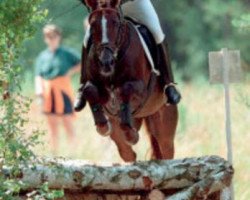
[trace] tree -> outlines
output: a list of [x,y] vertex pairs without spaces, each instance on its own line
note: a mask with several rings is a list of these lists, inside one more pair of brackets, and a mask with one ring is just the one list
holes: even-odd
[[[30,160],[36,158],[30,148],[38,143],[37,136],[38,131],[34,131],[34,134],[30,138],[25,138],[25,133],[23,128],[28,120],[27,119],[24,114],[28,111],[30,100],[20,94],[21,76],[22,66],[19,65],[18,60],[21,53],[23,41],[32,36],[35,32],[35,25],[44,19],[45,13],[39,6],[42,0],[10,0],[1,0],[0,3],[0,54],[0,173],[0,199],[15,199],[15,196],[20,190],[24,186],[22,181],[17,180],[19,173],[19,168],[20,164],[25,164]],[[8,177],[5,177],[3,173],[3,165],[10,166],[12,170]],[[48,191],[45,191],[43,195],[47,195]]]
[[[92,164],[85,161],[60,159],[50,159],[42,160],[38,163],[34,163],[31,167],[21,167],[22,173],[21,179],[26,183],[26,190],[34,189],[46,180],[50,188],[64,188],[66,192],[66,198],[69,199],[93,200],[100,199],[110,200],[125,199],[134,199],[163,200],[165,195],[170,200],[177,200],[211,199],[215,200],[214,196],[218,196],[222,190],[228,187],[231,183],[234,171],[229,163],[220,157],[214,156],[208,156],[210,157],[188,158],[181,160],[169,160],[141,162],[137,162],[124,165],[118,165],[116,164],[107,166]],[[156,189],[162,198],[153,198]]]
[[190,77],[199,76],[207,72],[208,66],[207,56],[209,51],[219,50],[223,47],[241,50],[243,59],[248,63],[250,62],[249,56],[247,54],[250,49],[250,45],[244,41],[249,40],[249,36],[238,31],[232,24],[232,20],[240,16],[249,9],[250,4],[246,1],[227,1],[223,0],[219,2],[216,0],[203,1],[195,0],[189,1],[164,1],[154,2],[160,14],[170,46],[174,62],[177,63],[177,68],[186,76]]
[[245,14],[241,16],[241,17],[234,20],[233,21],[233,25],[238,28],[241,29],[248,31],[250,30],[250,14]]

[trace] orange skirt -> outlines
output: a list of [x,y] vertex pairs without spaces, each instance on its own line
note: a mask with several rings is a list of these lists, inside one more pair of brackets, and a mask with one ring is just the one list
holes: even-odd
[[43,107],[43,112],[47,114],[56,114],[58,115],[73,114],[73,101],[74,97],[73,93],[73,89],[71,85],[71,81],[69,77],[65,76],[66,77],[58,77],[54,79],[50,80],[43,80],[43,100],[44,98]]

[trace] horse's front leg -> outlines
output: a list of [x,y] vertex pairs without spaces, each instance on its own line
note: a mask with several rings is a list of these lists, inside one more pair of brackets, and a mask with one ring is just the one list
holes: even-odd
[[143,93],[144,89],[144,85],[143,81],[132,81],[130,82],[126,82],[121,88],[121,89],[120,93],[122,102],[120,106],[120,118],[121,120],[120,125],[123,130],[124,130],[125,136],[126,141],[130,144],[133,145],[137,143],[139,139],[139,136],[135,128],[134,129],[133,118],[131,108],[131,99],[133,95],[137,94],[139,95]]
[[83,88],[83,93],[85,98],[89,103],[93,116],[95,124],[97,128],[97,132],[101,134],[103,136],[108,136],[111,134],[112,130],[111,124],[110,123],[107,118],[104,114],[103,110],[102,103],[107,101],[108,99],[109,98],[105,95],[100,95],[98,87],[89,81],[90,82],[87,82],[84,89]]

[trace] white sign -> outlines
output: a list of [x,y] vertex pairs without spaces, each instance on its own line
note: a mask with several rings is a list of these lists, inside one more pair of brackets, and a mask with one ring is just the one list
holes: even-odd
[[[236,83],[241,81],[243,75],[241,67],[240,55],[240,51],[230,51],[225,48],[218,52],[209,52],[209,63],[210,81],[212,84],[221,83],[224,85],[225,105],[225,128],[226,132],[227,150],[227,157],[229,162],[233,165],[233,153],[232,142],[231,119],[230,96],[230,83]],[[231,187],[226,190],[222,193],[222,200],[234,200],[234,189],[232,183]]]
[[[228,72],[228,82],[231,83],[236,83],[241,81],[243,76],[241,65],[240,51],[236,50],[237,51],[229,51],[225,48],[224,50],[216,52],[210,52],[209,55],[209,65],[210,83],[214,84],[223,83],[224,83],[224,74],[227,70]],[[224,65],[226,61],[227,65]]]

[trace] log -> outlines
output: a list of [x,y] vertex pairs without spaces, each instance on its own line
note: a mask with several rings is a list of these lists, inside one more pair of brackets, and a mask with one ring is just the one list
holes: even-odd
[[[68,199],[103,199],[120,199],[124,198],[139,199],[179,200],[204,199],[219,199],[220,192],[231,184],[234,171],[232,167],[228,162],[221,158],[216,156],[206,156],[208,157],[181,159],[183,160],[167,160],[157,161],[137,162],[123,165],[119,164],[106,165],[108,164],[101,165],[91,164],[87,162],[78,160],[54,159],[45,159],[25,167],[20,167],[20,172],[19,179],[25,183],[24,191],[30,191],[35,189],[47,181],[51,189],[64,189]],[[5,167],[5,174],[8,176],[9,169]],[[159,197],[151,197],[155,195]]]

